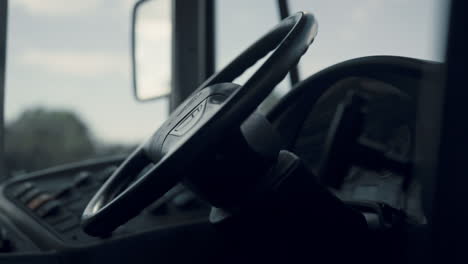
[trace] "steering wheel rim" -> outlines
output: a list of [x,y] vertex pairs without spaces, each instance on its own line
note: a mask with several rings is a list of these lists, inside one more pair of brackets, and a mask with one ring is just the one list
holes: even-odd
[[[82,228],[88,234],[94,236],[107,235],[118,227],[137,215],[152,202],[160,197],[183,178],[183,174],[204,152],[212,148],[221,141],[222,131],[229,131],[237,127],[251,114],[260,103],[286,75],[291,67],[296,65],[316,36],[318,27],[314,16],[308,13],[299,12],[285,19],[273,29],[248,48],[218,73],[209,78],[198,88],[178,107],[152,136],[132,153],[103,185],[89,202],[82,215]],[[266,55],[273,50],[271,55],[243,86],[229,83]],[[143,175],[131,183],[146,166],[152,166]]]

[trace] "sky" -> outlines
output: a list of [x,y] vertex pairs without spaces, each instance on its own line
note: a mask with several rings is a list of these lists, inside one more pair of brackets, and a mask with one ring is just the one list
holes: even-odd
[[[97,139],[104,142],[121,143],[137,143],[151,135],[164,120],[168,113],[167,100],[163,99],[141,103],[134,100],[131,79],[130,43],[131,9],[135,0],[84,0],[74,1],[52,0],[10,0],[9,13],[5,109],[7,121],[11,121],[26,109],[37,106],[74,111],[86,122]],[[314,14],[319,24],[318,36],[300,63],[301,76],[306,77],[328,66],[355,57],[380,54],[405,56],[442,61],[447,8],[445,0],[290,0],[291,11],[305,10]],[[279,21],[276,0],[216,0],[216,34],[217,68],[222,67]],[[162,76],[159,85],[168,85],[169,66],[166,58],[154,61],[153,69],[156,76]],[[170,54],[170,34],[159,29],[160,48]],[[161,8],[156,15],[170,20],[169,8]],[[152,0],[166,7],[170,0]],[[283,94],[288,86],[286,81],[282,85]]]

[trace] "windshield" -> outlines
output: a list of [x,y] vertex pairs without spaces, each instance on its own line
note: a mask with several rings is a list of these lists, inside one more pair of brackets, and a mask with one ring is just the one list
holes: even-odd
[[[446,20],[449,1],[427,0],[413,0],[409,1],[399,0],[390,1],[378,0],[355,0],[351,1],[337,0],[288,0],[290,14],[300,11],[305,11],[314,14],[318,21],[318,34],[308,51],[301,59],[298,68],[302,80],[325,68],[340,62],[358,57],[376,55],[396,55],[429,60],[442,61],[446,35]],[[240,52],[246,48],[257,38],[272,28],[280,19],[278,1],[270,0],[247,0],[225,1],[216,1],[216,20],[217,70],[221,69]],[[291,89],[289,77],[281,82],[267,100],[260,106],[260,110],[268,110],[285,94]],[[243,77],[237,80],[241,85],[254,70],[249,69]],[[259,67],[263,60],[258,63],[253,68]]]
[[[10,175],[15,175],[73,161],[128,152],[149,135],[163,122],[168,113],[168,97],[139,104],[134,98],[131,87],[130,41],[131,9],[136,0],[87,0],[73,1],[51,0],[14,0],[9,5],[7,67],[5,105],[6,131],[6,166]],[[397,1],[366,0],[344,1],[319,0],[315,1],[289,0],[290,13],[302,10],[312,12],[319,20],[319,32],[317,38],[299,65],[300,74],[303,79],[324,68],[345,60],[361,56],[381,54],[406,56],[441,61],[445,27],[446,1],[429,0]],[[216,1],[216,62],[218,71],[240,52],[280,21],[277,0],[237,0],[233,1]],[[265,103],[270,107],[292,87],[286,78]],[[241,84],[247,77],[243,76],[238,80]]]
[[351,1],[329,0],[310,1],[306,0],[290,0],[290,12],[305,11],[311,12],[317,16],[319,24],[319,33],[310,51],[306,53],[301,61],[300,71],[304,77],[337,63],[357,57],[376,55],[394,55],[429,60],[442,61],[444,56],[444,47],[446,36],[448,5],[449,1],[429,0],[413,0],[409,1],[401,0],[355,0]]

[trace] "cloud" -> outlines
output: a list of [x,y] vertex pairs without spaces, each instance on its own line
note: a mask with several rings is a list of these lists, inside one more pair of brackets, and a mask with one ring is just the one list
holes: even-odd
[[68,51],[57,51],[33,49],[23,53],[19,59],[19,63],[23,65],[35,67],[54,73],[67,74],[82,77],[90,77],[101,76],[105,74],[121,74],[128,76],[130,71],[129,66],[129,58],[120,54],[116,54],[111,52],[96,52]]
[[[138,0],[121,0],[120,4],[120,8],[125,11],[131,10],[131,9],[137,1]],[[155,0],[157,1],[159,0]]]
[[102,0],[76,0],[72,1],[56,0],[15,0],[10,2],[13,7],[23,8],[28,12],[34,15],[57,16],[65,16],[82,14],[84,12],[95,10],[102,2]]
[[349,10],[347,19],[349,19],[347,23],[338,33],[342,41],[356,41],[359,37],[359,32],[364,32],[373,24],[373,20],[378,16],[382,14],[382,9],[385,8],[385,2],[381,0],[363,0],[354,2],[352,8]]
[[[72,15],[83,15],[83,13],[94,13],[99,14],[99,12],[106,12],[113,11],[120,15],[124,12],[130,14],[131,9],[137,0],[74,0],[70,1],[64,0],[14,0],[10,2],[12,7],[24,9],[31,15],[53,16],[66,17]],[[154,0],[158,2],[162,0]]]

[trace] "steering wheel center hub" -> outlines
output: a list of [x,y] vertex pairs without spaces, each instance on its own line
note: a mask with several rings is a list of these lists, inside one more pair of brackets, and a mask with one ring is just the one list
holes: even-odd
[[157,162],[184,142],[193,136],[208,120],[212,119],[221,108],[226,100],[236,91],[241,87],[232,83],[221,83],[204,88],[187,100],[187,103],[180,106],[176,111],[148,141],[143,147],[146,154],[153,162]]

